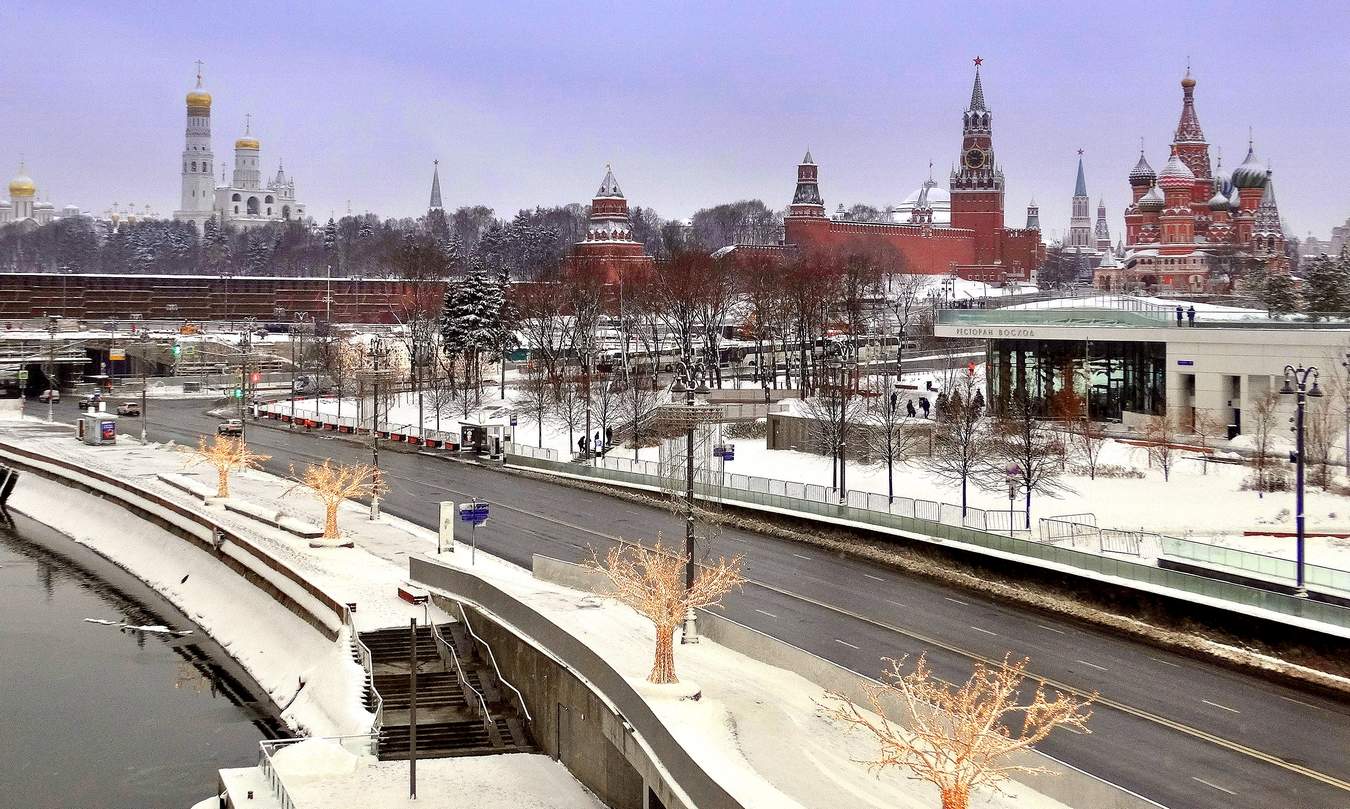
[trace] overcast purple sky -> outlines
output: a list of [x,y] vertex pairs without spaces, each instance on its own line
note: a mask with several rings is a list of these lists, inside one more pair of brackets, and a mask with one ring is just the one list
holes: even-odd
[[251,111],[268,174],[282,157],[312,215],[370,210],[387,217],[423,213],[433,158],[440,158],[446,207],[483,203],[508,216],[521,207],[589,200],[610,161],[629,200],[673,219],[718,202],[757,197],[780,209],[791,199],[797,161],[808,144],[817,160],[826,204],[897,203],[924,180],[930,158],[942,186],[959,146],[960,114],[969,98],[973,55],[984,56],[984,86],[994,117],[995,152],[1007,175],[1008,221],[1020,226],[1028,199],[1036,197],[1047,237],[1060,237],[1067,226],[1077,149],[1084,148],[1089,193],[1106,199],[1114,239],[1141,135],[1154,168],[1161,168],[1180,107],[1179,81],[1191,57],[1201,124],[1231,170],[1244,156],[1249,124],[1261,159],[1273,161],[1282,213],[1296,235],[1326,235],[1350,214],[1350,115],[1344,31],[1350,30],[1350,5],[1343,2],[1222,3],[1030,3],[1018,11],[1009,3],[682,3],[678,4],[344,3],[311,8],[286,2],[65,2],[4,2],[0,14],[5,52],[0,61],[0,173],[11,176],[22,152],[43,197],[100,212],[114,202],[151,203],[166,215],[177,206],[186,91],[193,86],[193,60],[205,60],[217,161],[232,160],[232,143]]

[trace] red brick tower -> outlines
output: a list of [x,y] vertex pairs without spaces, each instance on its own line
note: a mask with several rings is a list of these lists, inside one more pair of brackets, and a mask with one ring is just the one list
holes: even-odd
[[646,269],[654,264],[652,257],[646,255],[644,245],[634,240],[627,201],[619,187],[609,166],[607,172],[592,202],[590,217],[585,240],[576,244],[569,257],[569,263],[573,269],[591,269],[602,273],[608,283],[615,283],[626,270]]
[[1004,175],[995,160],[992,145],[991,114],[985,103],[979,67],[983,59],[975,57],[975,76],[969,108],[963,113],[963,136],[959,168],[951,173],[951,227],[974,230],[975,244],[974,263],[988,265],[1001,261],[1000,239],[999,232],[1004,228]]

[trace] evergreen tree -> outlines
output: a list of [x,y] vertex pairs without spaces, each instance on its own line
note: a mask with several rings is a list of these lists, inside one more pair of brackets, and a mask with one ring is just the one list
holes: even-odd
[[1305,278],[1304,293],[1304,311],[1314,315],[1337,313],[1345,312],[1350,299],[1350,263],[1344,258],[1344,251],[1340,259],[1333,259],[1325,255],[1318,256],[1313,262]]
[[481,261],[475,257],[466,276],[448,286],[442,311],[441,329],[443,349],[448,356],[462,355],[465,363],[467,384],[475,385],[479,383],[479,365],[484,354],[493,355],[503,348],[506,332],[504,292],[502,283],[488,276]]
[[1270,314],[1276,315],[1289,313],[1299,310],[1299,298],[1295,280],[1290,274],[1281,272],[1271,275],[1266,281],[1264,289],[1260,292],[1260,297]]

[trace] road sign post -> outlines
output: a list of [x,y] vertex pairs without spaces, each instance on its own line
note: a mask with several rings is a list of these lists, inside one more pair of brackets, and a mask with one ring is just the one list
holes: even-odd
[[458,508],[459,520],[459,525],[467,525],[469,529],[469,537],[471,548],[471,565],[476,563],[476,528],[486,523],[489,516],[489,503],[475,499],[469,502],[460,503]]

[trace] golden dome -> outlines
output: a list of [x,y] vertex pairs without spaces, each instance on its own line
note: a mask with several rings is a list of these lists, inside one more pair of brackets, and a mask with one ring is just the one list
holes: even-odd
[[13,178],[10,182],[8,187],[11,198],[26,198],[34,196],[36,191],[35,185],[32,179],[21,172],[19,175]]
[[207,92],[199,88],[191,91],[186,95],[186,103],[189,108],[204,108],[209,110],[212,102],[212,96]]
[[260,143],[258,139],[250,136],[244,136],[235,141],[235,149],[247,149],[256,150],[260,149]]

